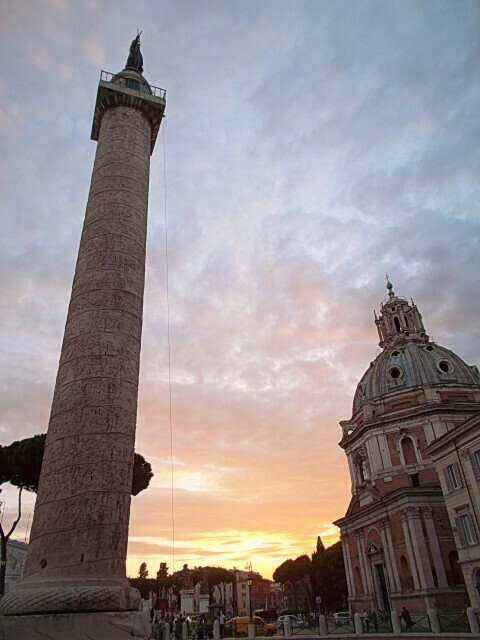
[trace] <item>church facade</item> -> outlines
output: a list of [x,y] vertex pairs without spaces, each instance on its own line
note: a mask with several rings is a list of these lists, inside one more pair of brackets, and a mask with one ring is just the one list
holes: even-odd
[[370,365],[357,386],[351,419],[341,422],[342,436],[340,444],[348,459],[352,496],[346,515],[334,523],[340,528],[349,595],[349,605],[352,612],[362,612],[366,609],[401,611],[403,605],[412,612],[422,612],[431,607],[446,611],[461,610],[468,600],[457,548],[434,459],[425,451],[433,442],[462,424],[480,410],[480,378],[478,368],[468,365],[456,354],[430,340],[417,306],[396,295],[388,281],[388,296],[375,320],[382,350]]

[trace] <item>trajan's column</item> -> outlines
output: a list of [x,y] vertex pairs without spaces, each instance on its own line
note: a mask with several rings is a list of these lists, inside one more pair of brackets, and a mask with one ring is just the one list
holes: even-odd
[[26,564],[21,582],[0,602],[0,638],[72,640],[145,637],[144,614],[138,613],[139,592],[130,588],[126,576],[126,558],[134,453],[142,321],[150,160],[165,108],[165,92],[148,84],[144,77],[139,35],[132,43],[125,70],[115,75],[101,72],[91,137],[98,143],[61,353]]

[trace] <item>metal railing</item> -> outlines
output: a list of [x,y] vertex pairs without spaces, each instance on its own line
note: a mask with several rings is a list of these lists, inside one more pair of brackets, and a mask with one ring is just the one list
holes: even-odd
[[467,615],[463,613],[447,613],[437,613],[441,632],[459,633],[464,632],[470,633],[471,631]]
[[101,72],[100,81],[109,82],[113,84],[121,85],[126,87],[158,98],[165,99],[166,97],[166,90],[149,84],[148,83],[144,84],[133,78],[127,78],[102,70]]
[[327,617],[327,634],[332,635],[336,634],[343,635],[351,633],[355,633],[354,621],[353,616],[348,620],[342,620],[336,622],[334,619]]
[[393,633],[393,628],[391,618],[387,616],[383,618],[378,617],[375,619],[369,618],[368,621],[364,618],[362,618],[364,633],[374,634],[377,633],[382,634],[389,633]]
[[412,614],[411,618],[409,623],[402,619],[401,621],[402,627],[402,632],[409,633],[428,632],[432,632],[430,621],[428,615]]

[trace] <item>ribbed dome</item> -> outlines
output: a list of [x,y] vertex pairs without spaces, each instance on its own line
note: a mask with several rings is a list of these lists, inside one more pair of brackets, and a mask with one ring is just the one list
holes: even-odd
[[434,384],[457,383],[471,385],[480,385],[480,378],[477,366],[469,366],[457,355],[450,350],[431,342],[405,341],[403,345],[383,350],[372,363],[361,379],[356,391],[353,404],[353,414],[357,412],[364,400],[368,401],[391,392],[423,385]]

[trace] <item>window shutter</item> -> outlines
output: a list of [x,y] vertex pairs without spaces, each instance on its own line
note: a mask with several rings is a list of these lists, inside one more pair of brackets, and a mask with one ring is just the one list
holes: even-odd
[[450,467],[446,467],[443,471],[447,487],[447,492],[450,493],[453,489],[453,488],[450,476],[448,471]]
[[458,463],[454,462],[452,465],[453,469],[453,472],[455,476],[457,488],[459,488],[463,486],[462,478],[459,467]]
[[470,532],[473,540],[473,544],[477,544],[478,542],[478,538],[474,522],[471,514],[465,514],[468,519],[470,527]]
[[470,460],[475,479],[480,481],[480,470],[477,457],[478,458],[480,458],[480,452],[478,451],[471,454],[470,455]]
[[461,548],[466,546],[466,541],[462,523],[459,517],[458,517],[456,518],[455,519],[455,524],[459,538]]

